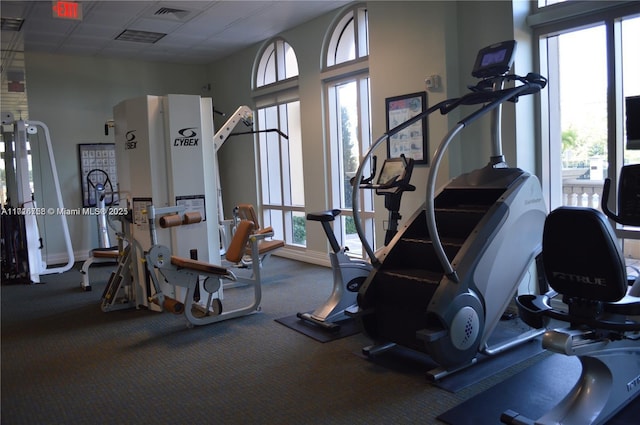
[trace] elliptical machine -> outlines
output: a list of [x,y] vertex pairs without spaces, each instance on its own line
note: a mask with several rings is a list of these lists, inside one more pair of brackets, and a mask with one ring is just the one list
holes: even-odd
[[[88,258],[84,261],[80,271],[82,276],[81,287],[84,291],[90,291],[92,289],[89,278],[89,269],[93,263],[108,262],[117,262],[120,254],[119,246],[112,246],[110,242],[108,227],[108,214],[107,207],[113,205],[117,200],[113,185],[108,174],[103,169],[92,169],[87,174],[86,178],[87,186],[93,193],[94,202],[91,202],[91,195],[89,204],[96,208],[97,223],[99,238],[99,247],[91,250]],[[109,196],[109,200],[107,202],[107,196]]]
[[[348,318],[345,310],[356,308],[356,298],[361,286],[371,271],[373,266],[367,261],[353,258],[348,255],[348,247],[341,247],[337,240],[330,223],[342,212],[338,209],[307,214],[307,220],[320,222],[332,249],[329,254],[333,275],[333,286],[332,291],[328,299],[314,311],[309,313],[297,313],[297,317],[304,321],[321,327],[329,331],[336,332],[340,330],[340,321]],[[368,189],[375,190],[376,194],[385,196],[385,207],[389,212],[389,223],[385,236],[385,245],[397,234],[398,222],[402,217],[399,212],[402,194],[407,191],[414,191],[415,187],[409,183],[412,175],[414,161],[403,156],[399,158],[386,158],[375,185],[372,182],[376,174],[376,157],[373,158],[372,175],[367,178],[363,178],[359,185],[360,189]]]
[[[483,105],[478,110],[459,121],[443,139],[435,153],[428,176],[425,204],[410,218],[390,244],[377,257],[363,236],[357,192],[354,192],[353,211],[356,228],[374,267],[358,294],[358,310],[353,313],[365,334],[375,342],[362,350],[365,355],[371,356],[398,345],[427,354],[441,366],[427,373],[431,379],[436,380],[475,363],[478,352],[493,355],[538,336],[543,332],[534,329],[490,347],[487,342],[541,249],[541,234],[547,212],[537,178],[521,169],[508,167],[502,154],[500,129],[502,104],[507,101],[516,102],[520,96],[536,93],[546,86],[546,78],[532,72],[524,77],[507,74],[512,65],[516,42],[512,40],[485,47],[479,51],[472,75],[480,80],[469,94],[436,104],[380,137],[371,147],[356,174],[356,179],[360,179],[363,165],[377,146],[391,136],[437,110],[445,115],[460,105]],[[453,179],[436,197],[435,188],[438,169],[449,144],[462,129],[492,111],[492,156],[486,166]],[[520,84],[513,87],[503,88],[510,80]]]

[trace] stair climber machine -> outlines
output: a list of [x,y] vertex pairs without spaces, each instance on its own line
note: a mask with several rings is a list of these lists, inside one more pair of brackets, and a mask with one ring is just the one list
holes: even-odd
[[[338,209],[307,214],[307,220],[320,222],[331,246],[330,259],[333,275],[333,287],[329,298],[320,306],[312,312],[304,313],[296,313],[298,318],[310,324],[319,326],[331,332],[336,332],[340,330],[340,321],[348,318],[346,310],[352,308],[357,308],[356,301],[357,295],[363,283],[372,270],[372,265],[367,261],[350,257],[347,253],[349,247],[341,247],[338,242],[331,226],[331,222],[342,212]],[[406,159],[404,155],[400,158],[386,158],[375,185],[371,183],[376,176],[376,156],[373,157],[371,176],[361,181],[360,188],[373,189],[379,195],[385,196],[385,206],[389,212],[389,222],[385,239],[385,244],[393,238],[397,232],[398,222],[401,218],[399,212],[402,194],[406,191],[414,191],[415,187],[409,183],[411,178],[414,162],[412,158]]]
[[[364,237],[359,210],[358,191],[354,191],[353,210],[356,229],[375,268],[362,286],[358,295],[358,309],[350,313],[358,319],[363,331],[375,344],[363,349],[364,355],[373,356],[397,345],[428,354],[440,366],[428,372],[430,380],[437,380],[475,363],[478,354],[494,355],[539,336],[542,332],[533,329],[489,347],[488,341],[523,280],[531,270],[541,249],[541,236],[547,212],[538,180],[535,176],[506,164],[501,150],[501,105],[505,102],[516,102],[520,96],[537,93],[546,86],[546,78],[532,72],[523,77],[507,73],[512,65],[516,41],[506,41],[480,49],[471,75],[481,80],[466,95],[438,103],[385,134],[373,143],[355,175],[356,182],[361,179],[363,166],[378,145],[404,128],[438,110],[444,115],[461,105],[482,105],[479,109],[459,121],[442,140],[434,155],[428,177],[425,203],[402,227],[384,250],[375,254]],[[487,166],[453,178],[435,197],[436,176],[444,154],[453,138],[471,123],[492,112],[492,155]],[[513,87],[503,88],[508,81]]]

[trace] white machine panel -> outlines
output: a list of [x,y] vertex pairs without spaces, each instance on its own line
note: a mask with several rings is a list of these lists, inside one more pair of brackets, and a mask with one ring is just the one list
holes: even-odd
[[163,99],[168,151],[167,152],[168,193],[170,201],[173,205],[183,205],[187,207],[187,212],[195,211],[200,212],[204,220],[200,223],[175,228],[172,250],[174,254],[189,258],[191,249],[197,249],[199,260],[220,265],[219,246],[219,238],[214,160],[215,151],[213,141],[212,105],[211,100],[189,95],[168,95]]
[[[150,201],[157,208],[179,205],[187,206],[187,212],[199,211],[205,220],[199,223],[163,229],[156,225],[157,243],[171,248],[172,255],[189,258],[191,250],[196,249],[199,260],[220,265],[216,182],[214,164],[215,149],[213,143],[213,115],[211,99],[190,95],[169,95],[165,96],[145,96],[123,101],[114,108],[115,132],[117,160],[119,167],[119,189],[122,197],[131,200],[135,223],[132,227],[132,235],[144,250],[148,250],[151,245],[149,226],[141,212]],[[139,282],[145,282],[144,269],[136,263],[134,274]],[[162,288],[163,293],[180,299],[185,294],[176,293],[174,288]],[[146,306],[146,297],[143,301]]]

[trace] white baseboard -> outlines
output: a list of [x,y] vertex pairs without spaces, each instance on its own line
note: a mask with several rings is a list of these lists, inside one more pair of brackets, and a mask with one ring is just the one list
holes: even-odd
[[327,253],[320,252],[307,250],[308,251],[303,251],[296,249],[292,249],[285,247],[275,251],[273,255],[294,260],[326,267],[331,267],[330,261]]

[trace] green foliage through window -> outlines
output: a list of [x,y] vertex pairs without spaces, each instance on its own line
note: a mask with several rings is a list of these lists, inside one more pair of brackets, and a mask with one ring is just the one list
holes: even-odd
[[302,216],[293,216],[293,244],[306,245],[306,219]]

